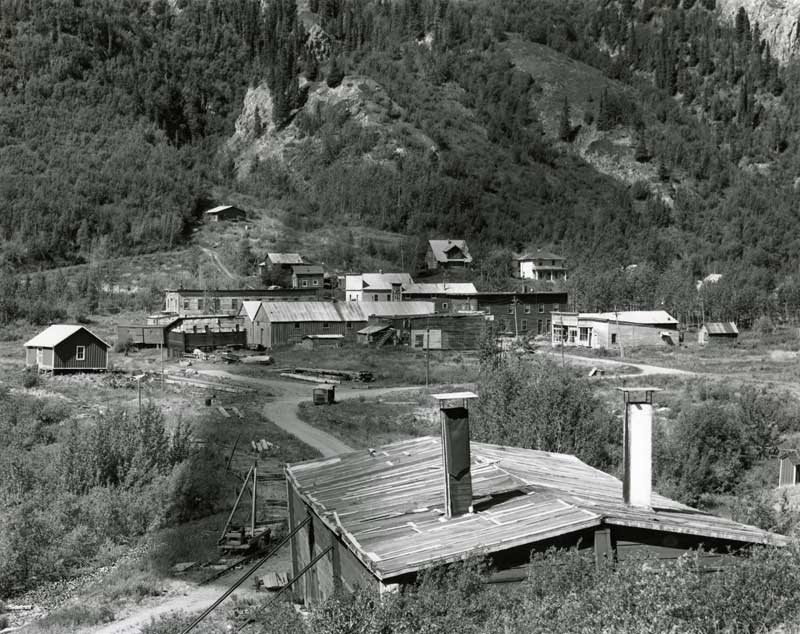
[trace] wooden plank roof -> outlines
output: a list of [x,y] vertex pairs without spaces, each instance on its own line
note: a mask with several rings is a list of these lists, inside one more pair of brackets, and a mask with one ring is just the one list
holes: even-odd
[[730,334],[738,334],[738,328],[734,322],[707,322],[703,325],[709,335]]
[[574,456],[471,442],[474,513],[445,519],[441,441],[439,437],[421,437],[381,447],[287,466],[287,478],[319,517],[348,544],[352,551],[381,579],[386,580],[430,566],[462,559],[473,551],[498,552],[604,524],[627,526],[727,540],[740,543],[783,543],[784,537],[709,514],[654,494],[652,510],[634,508],[624,503],[619,479],[588,466]]

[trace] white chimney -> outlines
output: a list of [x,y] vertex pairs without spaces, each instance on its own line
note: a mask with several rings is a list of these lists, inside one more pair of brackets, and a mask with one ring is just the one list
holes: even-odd
[[652,437],[653,415],[653,393],[661,390],[657,388],[645,387],[617,388],[623,392],[625,408],[624,415],[623,444],[623,498],[625,503],[634,507],[646,509],[652,508]]
[[442,458],[445,496],[444,503],[446,517],[452,518],[472,511],[472,493],[469,418],[467,402],[478,397],[472,392],[458,392],[432,395],[439,405],[442,429]]

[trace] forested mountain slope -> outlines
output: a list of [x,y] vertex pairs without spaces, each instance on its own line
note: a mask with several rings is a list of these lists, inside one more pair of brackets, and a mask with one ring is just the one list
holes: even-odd
[[[744,10],[727,23],[712,0],[528,1],[458,2],[443,0],[308,0],[298,13],[294,0],[51,3],[0,1],[0,232],[2,261],[18,270],[82,261],[94,253],[134,253],[169,248],[185,241],[212,187],[275,200],[302,231],[329,224],[368,226],[409,235],[417,245],[432,234],[467,237],[488,275],[504,276],[508,252],[530,243],[553,245],[571,256],[577,301],[586,306],[661,305],[685,314],[697,304],[694,280],[712,271],[726,274],[707,301],[709,311],[750,320],[766,307],[788,311],[800,307],[800,281],[794,275],[798,265],[798,71],[793,61],[782,67]],[[369,251],[370,244],[352,244],[346,252]]]

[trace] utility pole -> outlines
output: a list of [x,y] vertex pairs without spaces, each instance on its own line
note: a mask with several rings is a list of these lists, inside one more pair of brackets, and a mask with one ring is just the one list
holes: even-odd
[[251,533],[250,537],[252,541],[255,537],[256,513],[257,487],[257,460],[253,467],[253,480],[252,484],[253,488],[252,494],[251,515]]
[[426,388],[430,387],[429,386],[430,376],[429,364],[430,352],[430,328],[426,326],[425,347],[426,348],[425,355],[425,362],[426,384]]
[[624,359],[624,350],[623,348],[621,334],[619,326],[618,311],[615,305],[614,315],[615,314],[617,340],[618,344],[620,359]]
[[565,365],[564,344],[564,336],[563,317],[563,313],[559,313],[560,321],[560,343],[561,355],[562,369]]
[[515,338],[519,337],[517,306],[519,301],[515,294],[512,300],[512,304],[514,313],[515,333]]
[[[160,345],[160,354],[161,376],[161,387],[163,393],[165,387],[164,364],[164,346],[163,341]],[[162,334],[163,336],[163,329]]]

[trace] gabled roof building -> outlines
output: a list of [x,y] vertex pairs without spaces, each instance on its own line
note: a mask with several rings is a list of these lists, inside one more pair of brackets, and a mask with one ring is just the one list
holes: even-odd
[[111,346],[82,325],[52,325],[24,344],[26,352],[26,366],[55,373],[71,371],[100,371],[108,369],[108,350]]
[[454,240],[449,239],[447,240],[429,240],[426,255],[426,265],[429,270],[465,268],[472,264],[473,260],[468,248],[466,241],[458,239]]

